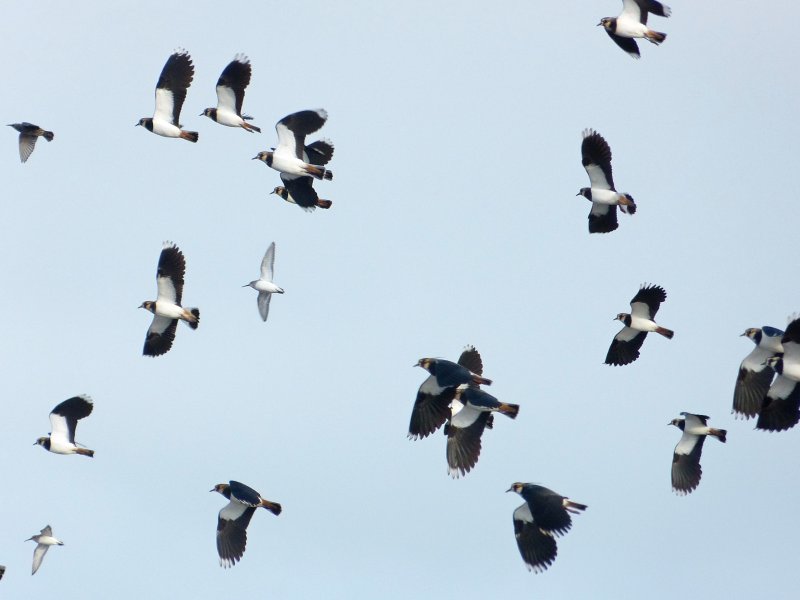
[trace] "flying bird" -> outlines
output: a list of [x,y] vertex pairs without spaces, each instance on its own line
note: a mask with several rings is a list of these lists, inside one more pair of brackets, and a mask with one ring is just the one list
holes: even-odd
[[601,19],[597,26],[602,25],[612,40],[623,50],[636,59],[640,58],[639,48],[634,38],[643,38],[659,46],[666,38],[666,34],[647,28],[648,13],[658,16],[669,17],[672,9],[655,0],[623,0],[623,11],[617,18],[608,17]]
[[[298,177],[281,172],[280,176],[284,186],[275,187],[272,193],[277,195],[286,201],[299,206],[308,212],[313,211],[316,207],[327,209],[331,207],[332,201],[324,199],[320,199],[316,191],[313,187],[314,178],[310,176]],[[331,160],[334,150],[333,144],[328,140],[318,140],[304,147],[303,160],[313,165],[323,167]],[[262,152],[254,158],[266,160],[266,153]]]
[[221,566],[225,568],[231,567],[242,558],[246,547],[247,537],[247,528],[252,517],[258,507],[263,507],[277,516],[283,511],[280,504],[263,499],[259,493],[246,485],[236,481],[230,481],[229,484],[220,483],[216,485],[209,491],[219,493],[229,500],[228,504],[220,510],[218,518],[216,542]]
[[481,437],[485,428],[493,428],[493,414],[497,412],[515,420],[519,411],[519,405],[501,402],[472,383],[466,386],[459,386],[451,403],[451,414],[445,426],[447,441],[446,453],[448,465],[448,472],[454,479],[467,474],[477,463],[481,450]]
[[766,365],[774,370],[778,374],[763,400],[755,429],[771,431],[782,431],[794,427],[800,419],[800,319],[793,319],[787,326],[786,330],[781,339],[782,353],[774,355],[766,360]]
[[571,513],[578,514],[586,509],[587,505],[577,503],[545,487],[536,484],[515,482],[506,492],[517,492],[526,501],[513,512],[514,531],[520,553],[529,570],[538,573],[545,571],[553,562],[557,555],[557,546],[555,538],[564,534],[572,527]]
[[51,526],[48,525],[40,531],[40,535],[35,535],[24,541],[34,541],[38,543],[34,551],[32,567],[32,575],[36,573],[40,566],[44,557],[50,546],[57,545],[65,545],[62,541],[54,537],[53,538]]
[[631,301],[631,313],[620,313],[614,319],[624,323],[623,329],[618,332],[612,341],[605,360],[606,364],[618,366],[630,364],[639,357],[639,351],[648,332],[655,332],[669,339],[673,338],[674,332],[656,324],[653,319],[661,304],[666,298],[666,291],[659,286],[643,284]]
[[6,567],[2,565],[0,565],[0,579],[1,581],[3,577],[6,570]]
[[242,113],[242,107],[245,91],[250,82],[251,74],[251,66],[248,57],[242,54],[237,54],[231,62],[225,67],[216,84],[216,90],[218,102],[216,108],[206,108],[200,116],[206,116],[220,124],[232,127],[240,127],[250,132],[261,132],[261,129],[246,122],[253,118]]
[[765,326],[761,328],[749,328],[740,336],[745,336],[754,342],[756,346],[742,361],[740,365],[735,386],[732,412],[738,417],[749,419],[759,414],[764,400],[770,388],[775,372],[766,362],[770,357],[783,352],[781,341],[784,332],[773,327]]
[[197,132],[183,130],[180,121],[180,113],[185,100],[187,91],[193,80],[194,70],[191,57],[186,50],[178,49],[167,59],[157,83],[155,94],[155,110],[153,118],[141,118],[137,124],[152,132],[165,137],[180,138],[193,142],[197,142],[199,136]]
[[273,283],[274,273],[275,242],[272,242],[268,248],[261,262],[261,271],[260,278],[252,281],[242,287],[250,287],[258,291],[257,302],[259,313],[263,321],[266,321],[268,316],[271,297],[273,293],[283,294],[284,290]]
[[667,424],[679,427],[683,433],[674,450],[671,472],[672,487],[674,492],[679,495],[685,495],[691,493],[699,484],[702,473],[700,462],[703,444],[707,436],[713,436],[725,444],[727,431],[707,426],[708,416],[681,412],[682,418],[675,418]]
[[26,122],[10,124],[8,126],[12,127],[19,132],[19,153],[22,164],[26,162],[33,151],[38,137],[43,137],[49,142],[54,139],[54,135],[52,131],[47,131],[36,125]]
[[617,206],[621,206],[622,212],[633,215],[636,211],[636,205],[632,195],[625,193],[618,193],[614,186],[611,163],[612,155],[609,145],[601,135],[592,129],[585,129],[583,133],[583,139],[581,147],[582,163],[590,179],[590,187],[581,188],[577,195],[582,196],[593,203],[588,217],[590,233],[606,233],[618,229]]
[[456,388],[461,385],[473,383],[477,385],[490,385],[493,381],[482,377],[483,364],[480,355],[474,347],[467,346],[456,363],[444,359],[422,358],[414,365],[424,368],[430,374],[421,385],[418,391],[410,420],[408,438],[414,440],[426,437],[443,425],[450,415],[450,405],[455,396]]
[[270,167],[280,172],[285,183],[287,178],[308,177],[331,180],[333,176],[332,172],[319,165],[312,163],[305,154],[305,137],[319,130],[326,122],[328,115],[324,108],[314,110],[305,110],[290,114],[279,121],[276,125],[276,129],[278,137],[278,146],[273,150],[261,152],[253,158],[263,161]]
[[183,320],[193,329],[198,329],[200,314],[198,308],[183,308],[181,304],[185,270],[185,259],[179,248],[171,242],[165,242],[159,259],[157,271],[157,283],[158,295],[156,301],[145,301],[139,307],[145,309],[154,314],[153,319],[146,336],[142,355],[149,356],[160,356],[170,350],[175,336],[178,320]]
[[51,412],[49,416],[52,432],[46,437],[41,437],[37,439],[34,445],[39,445],[51,452],[59,454],[78,454],[93,457],[95,451],[77,445],[75,441],[75,434],[78,421],[92,414],[93,406],[91,398],[85,395],[71,397],[57,405]]

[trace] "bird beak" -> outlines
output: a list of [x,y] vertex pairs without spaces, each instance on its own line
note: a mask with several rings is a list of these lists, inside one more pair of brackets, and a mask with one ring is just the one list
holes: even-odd
[[513,490],[513,486],[511,487],[507,490],[506,489],[506,493],[514,491]]
[[255,160],[259,158],[259,156],[256,156],[251,159],[254,160]]
[[746,332],[745,332],[739,335],[741,336],[738,337],[746,336]]
[[598,23],[597,22],[597,26],[601,26],[603,24],[602,21]]
[[135,125],[136,126],[140,126],[140,123],[137,122]]
[[273,188],[273,191],[269,193],[272,194],[276,194],[276,192]]
[[580,196],[581,194],[580,190],[576,195],[576,196]]

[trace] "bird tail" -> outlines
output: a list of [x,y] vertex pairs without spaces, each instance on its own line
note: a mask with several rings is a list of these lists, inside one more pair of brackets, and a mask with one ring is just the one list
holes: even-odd
[[499,412],[513,419],[517,417],[519,410],[519,405],[511,404],[501,403],[498,409]]
[[333,180],[333,173],[325,168],[313,165],[307,164],[305,168],[306,172],[310,175],[317,179],[324,180]]
[[490,385],[492,384],[492,380],[476,375],[473,374],[472,381],[474,384],[479,385]]
[[644,33],[647,40],[657,45],[661,44],[665,40],[667,36],[665,33],[663,33],[651,30],[646,30],[648,31]]
[[332,205],[332,201],[323,199],[317,199],[317,201],[316,206],[323,209],[329,209]]
[[49,131],[43,131],[42,136],[49,142],[53,140],[54,136],[53,132]]
[[282,512],[282,507],[279,503],[271,502],[267,500],[261,499],[261,506],[265,508],[277,516]]
[[200,313],[198,308],[187,308],[184,312],[184,317],[187,323],[191,328],[196,330],[199,327]]
[[181,138],[189,141],[195,143],[199,140],[199,136],[198,132],[186,131],[181,130],[180,135]]
[[628,214],[635,214],[637,208],[635,202],[633,198],[630,194],[622,194],[622,198],[621,198],[619,203],[622,211]]
[[[251,132],[255,131],[256,132],[261,133],[261,129],[258,127],[254,125],[244,122],[242,123],[242,127],[246,130]],[[243,117],[243,119],[246,118],[252,119],[252,117]]]
[[563,504],[564,508],[569,511],[575,513],[586,510],[589,506],[575,502],[568,499],[564,499]]
[[657,327],[656,332],[665,337],[669,339],[672,339],[674,335],[673,331],[663,327]]
[[726,441],[726,437],[727,431],[723,429],[710,428],[709,434],[718,438],[720,442],[725,443]]
[[86,448],[77,447],[75,451],[77,454],[84,455],[89,457],[93,457],[95,453],[94,451]]

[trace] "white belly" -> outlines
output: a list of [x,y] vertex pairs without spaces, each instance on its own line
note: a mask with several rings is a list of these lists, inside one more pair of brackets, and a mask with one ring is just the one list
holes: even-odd
[[617,18],[615,35],[628,38],[644,38],[648,28],[637,20],[624,18]]
[[282,289],[271,282],[263,280],[258,280],[253,287],[257,290],[261,292],[276,293],[281,293],[284,291]]
[[175,138],[180,137],[181,130],[170,122],[160,119],[154,118],[152,123],[153,125],[153,133],[166,137],[171,137]]
[[306,176],[308,175],[305,169],[306,163],[296,157],[296,156],[285,153],[280,153],[276,151],[273,155],[272,168],[283,173],[299,176]]
[[591,188],[592,201],[597,203],[607,205],[614,205],[618,204],[619,196],[616,192],[610,190]]
[[655,332],[658,327],[656,323],[648,319],[645,319],[640,317],[632,316],[631,321],[630,328],[635,329],[639,331],[651,332]]
[[242,118],[233,112],[221,109],[218,109],[216,115],[217,119],[217,123],[231,127],[241,127],[244,122]]
[[156,314],[159,316],[177,320],[183,316],[184,309],[181,307],[174,304],[161,301],[156,301]]

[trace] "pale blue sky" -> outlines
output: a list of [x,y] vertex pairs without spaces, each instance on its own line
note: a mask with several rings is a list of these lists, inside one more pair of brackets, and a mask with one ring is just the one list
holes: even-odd
[[[221,10],[211,2],[11,3],[0,25],[7,92],[0,97],[1,124],[28,120],[56,132],[53,143],[40,142],[27,164],[19,164],[15,130],[5,128],[0,154],[3,211],[0,361],[6,410],[0,440],[5,482],[0,497],[0,564],[6,564],[3,597],[32,598],[57,590],[65,599],[211,598],[247,592],[270,598],[559,598],[796,597],[800,431],[766,434],[729,415],[737,367],[753,345],[738,335],[750,326],[782,326],[800,306],[790,243],[796,236],[798,4],[779,0],[766,15],[747,1],[673,2],[671,19],[651,17],[650,26],[669,35],[662,47],[641,43],[642,59],[634,62],[595,23],[620,12],[620,1],[562,2],[262,2]],[[461,481],[447,477],[444,436],[407,441],[408,418],[423,372],[410,366],[425,355],[455,359],[467,343],[479,348],[496,397],[522,405],[516,422],[498,417],[475,470]],[[275,144],[274,122],[291,112],[319,106],[331,115],[319,136],[334,140],[333,181],[316,184],[334,208],[309,214],[268,195],[280,177],[250,157]],[[544,575],[527,572],[517,550],[510,516],[522,499],[504,492],[513,481],[536,481],[589,506],[559,543],[559,558]],[[163,240],[176,241],[187,257],[184,303],[202,309],[198,331],[180,325],[171,353],[153,360],[140,355],[150,315],[136,306],[155,297],[155,268]],[[639,210],[610,235],[588,235],[588,202],[574,194],[589,181],[580,163],[581,130],[596,128],[612,146],[616,187],[635,196]],[[241,480],[285,507],[279,518],[261,510],[252,520],[244,560],[229,571],[218,567],[214,527],[225,498],[206,490],[230,479]],[[190,52],[196,68],[181,122],[201,134],[198,145],[157,137],[133,125],[153,112],[153,87],[169,54],[179,45]],[[677,333],[672,341],[650,336],[637,363],[613,369],[601,363],[619,324],[611,321],[645,280],[668,291],[657,320]],[[680,432],[666,423],[682,411],[709,414],[713,426],[729,429],[728,444],[705,444],[701,487],[683,499],[670,492],[670,460]],[[215,103],[215,79],[238,51],[250,56],[254,75],[244,103],[262,135],[222,127],[198,114]],[[93,396],[96,410],[79,426],[77,439],[97,452],[95,459],[51,455],[31,443],[49,431],[48,413],[59,401],[82,392]],[[250,282],[270,241],[276,241],[275,282],[287,291],[273,300],[268,323],[260,322]],[[67,545],[50,550],[35,578],[29,575],[34,544],[22,541],[49,523]]]

